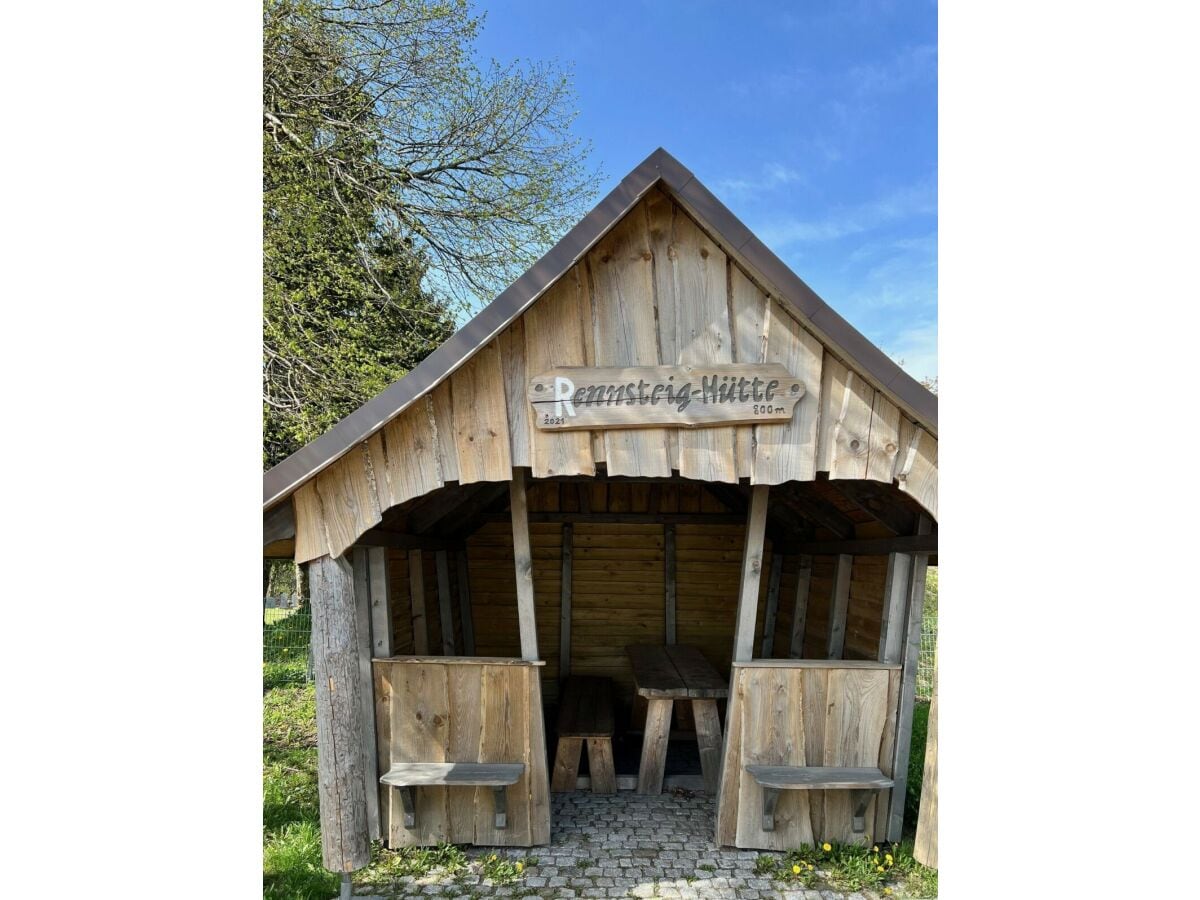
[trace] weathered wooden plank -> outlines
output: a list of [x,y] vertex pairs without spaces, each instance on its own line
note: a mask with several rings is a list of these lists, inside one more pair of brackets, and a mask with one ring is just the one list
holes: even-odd
[[678,697],[682,698],[687,696],[687,685],[662,646],[638,644],[626,647],[638,694],[649,698],[660,697]]
[[370,863],[370,847],[362,745],[363,723],[363,698],[358,662],[358,631],[353,572],[349,561],[322,556],[309,563],[308,572],[312,614],[312,639],[316,693],[318,779],[323,865],[333,872],[351,872]]
[[524,676],[526,691],[524,705],[527,711],[526,739],[525,744],[529,802],[528,825],[528,842],[533,845],[549,844],[550,840],[550,816],[549,775],[546,754],[546,740],[542,710],[541,681],[536,667],[524,667]]
[[[460,666],[445,666],[450,707],[450,719],[448,727],[448,761],[452,763],[478,764],[481,721],[483,665]],[[471,843],[475,841],[476,791],[458,788],[447,792],[449,827],[448,841],[455,843]],[[512,784],[519,778],[522,771],[518,769],[515,774],[510,772],[514,780],[493,783]],[[488,781],[477,781],[476,784],[488,784]],[[518,763],[515,758],[508,763]]]
[[[746,275],[738,265],[729,260],[729,295],[731,311],[733,358],[737,363],[757,363],[766,361],[768,331],[767,314],[767,297]],[[736,468],[739,478],[748,478],[753,475],[754,463],[754,428],[746,426],[737,428],[736,447]]]
[[916,835],[913,854],[919,862],[932,868],[938,868],[938,772],[937,757],[938,743],[937,728],[938,718],[937,663],[935,657],[932,700],[929,713],[923,778]]
[[664,653],[677,672],[685,688],[684,696],[695,699],[719,699],[728,697],[728,686],[726,681],[704,656],[700,649],[691,645],[670,645],[670,646],[655,648]]
[[841,361],[826,352],[823,367],[822,395],[817,464],[817,470],[829,472],[829,478],[861,479],[866,477],[872,409],[875,391],[861,376],[846,367]]
[[938,441],[920,427],[914,427],[909,442],[901,448],[896,476],[899,488],[909,494],[936,519],[938,496]]
[[616,777],[611,738],[589,738],[587,741],[591,791],[596,794],[615,794],[617,789]]
[[[653,304],[653,268],[647,224],[644,215],[631,214],[609,232],[588,255],[587,262],[595,290],[592,296],[596,361],[599,366],[657,366],[660,362]],[[605,458],[609,475],[669,476],[671,472],[666,429],[609,430],[604,432]]]
[[503,786],[515,784],[524,772],[524,763],[491,763],[446,762],[442,763],[400,763],[393,766],[391,770],[382,777],[384,783],[394,786]]
[[[879,751],[878,766],[885,775],[893,775],[892,769],[896,736],[898,723],[897,718],[902,671],[899,667],[890,667],[888,671],[888,692],[887,711]],[[871,834],[879,839],[887,834],[891,795],[890,791],[877,796],[875,806],[875,820]]]
[[427,655],[429,651],[429,627],[425,601],[425,589],[423,569],[423,556],[421,550],[410,550],[408,554],[409,585],[414,652],[418,655]]
[[456,552],[457,580],[464,647],[464,655],[469,657],[475,655],[475,644],[473,614],[471,602],[468,558],[466,549]]
[[[656,187],[647,194],[641,205],[645,213],[652,256],[652,268],[654,280],[653,304],[657,329],[659,360],[672,361],[678,359],[678,343],[676,337],[677,315],[675,306],[676,294],[673,283],[674,273],[672,263],[673,222],[676,215],[681,215],[671,198]],[[668,462],[672,470],[678,471],[680,466],[678,434],[675,429],[667,429]]]
[[396,505],[431,492],[443,486],[438,449],[438,441],[431,401],[426,395],[384,428],[383,433],[388,450],[386,463],[391,496],[390,505]]
[[[525,313],[525,346],[527,375],[532,376],[557,367],[587,365],[584,324],[584,293],[587,289],[586,274],[576,265]],[[531,427],[531,457],[532,475],[537,478],[565,475],[595,475],[590,434],[586,432],[549,432]],[[529,409],[529,388],[528,377],[522,387],[524,408]]]
[[675,544],[676,535],[675,524],[667,522],[664,526],[664,581],[665,591],[664,595],[665,605],[664,616],[665,640],[668,645],[676,644],[676,616],[677,594],[676,549]]
[[574,527],[570,522],[562,526],[562,534],[560,592],[560,635],[559,658],[559,680],[568,678],[571,671],[571,631]]
[[866,478],[886,483],[891,483],[899,448],[899,434],[900,412],[897,406],[890,401],[882,391],[876,391],[871,417]]
[[304,563],[330,553],[330,543],[325,527],[325,521],[320,499],[314,482],[311,481],[299,487],[293,496],[296,522],[296,534],[295,557],[297,563]]
[[518,617],[522,658],[526,660],[538,660],[534,586],[532,572],[532,553],[530,545],[525,469],[513,470],[510,485],[510,507],[513,537],[514,561],[516,580]]
[[[670,283],[675,295],[677,357],[667,361],[704,367],[710,364],[733,362],[725,254],[685,215],[675,214],[669,258],[672,275]],[[731,428],[708,428],[678,433],[680,475],[705,481],[736,482],[735,431]]]
[[371,605],[368,549],[355,547],[352,552],[353,583],[356,617],[357,660],[361,695],[361,747],[368,834],[371,840],[381,839],[380,795],[378,782],[377,745],[374,711],[375,707],[372,665]]
[[849,601],[851,574],[854,557],[848,554],[839,554],[837,558],[828,621],[828,632],[826,648],[827,658],[839,661],[843,655],[845,641],[846,623]]
[[641,757],[639,766],[638,793],[656,795],[661,793],[671,718],[674,702],[671,698],[651,697],[648,702]]
[[760,657],[771,658],[773,655],[775,631],[778,609],[780,582],[782,573],[783,554],[776,551],[772,555],[772,559],[769,577]]
[[[899,840],[902,832],[904,803],[907,786],[907,770],[910,754],[911,731],[917,669],[918,665],[928,559],[928,554],[915,554],[913,558],[911,584],[905,619],[905,644],[897,720],[896,741],[893,756],[892,774],[895,781],[891,796],[886,840]],[[928,517],[922,516],[918,525],[918,533],[927,533],[932,525]]]
[[314,481],[320,500],[329,542],[330,555],[336,558],[354,543],[358,536],[381,521],[381,514],[376,494],[367,475],[367,447],[363,444],[353,449],[318,475]]
[[[827,710],[828,706],[830,667],[816,667],[806,666],[801,673],[801,704],[803,717],[805,765],[821,766],[832,765],[825,751]],[[825,797],[823,792],[819,795],[815,794],[809,798],[809,809],[811,821],[811,833],[815,839],[822,839],[825,833]]]
[[743,709],[747,701],[746,694],[747,671],[735,668],[732,673],[730,698],[726,713],[726,723],[720,782],[718,788],[716,818],[715,841],[718,846],[734,846],[737,842],[737,827],[739,808],[742,761],[742,723],[744,716]]
[[551,792],[575,792],[584,742],[584,738],[570,737],[563,737],[560,732],[556,751],[551,786]]
[[748,660],[752,658],[761,573],[763,549],[767,516],[768,486],[764,484],[756,484],[752,490],[748,513],[741,569],[733,655],[733,660]]
[[455,436],[454,411],[451,384],[451,379],[446,379],[429,394],[430,402],[429,406],[436,435],[438,452],[438,464],[440,468],[440,479],[444,482],[459,481],[459,474]]
[[379,509],[383,512],[390,508],[395,502],[392,498],[384,434],[382,430],[370,436],[366,442],[369,480],[373,483]]
[[807,554],[801,554],[798,559],[797,579],[792,618],[791,635],[789,650],[789,657],[796,659],[803,657],[803,650],[807,618],[807,613],[812,571],[812,557]]
[[794,546],[801,552],[811,555],[834,555],[846,553],[858,556],[882,555],[893,553],[937,552],[937,533],[890,537],[886,538],[809,542],[800,542]]
[[[374,713],[373,717],[376,727],[377,772],[386,772],[392,767],[392,747],[391,716],[393,688],[391,683],[392,667],[372,661],[374,684]],[[383,785],[377,785],[379,802],[382,839],[390,845],[391,841],[393,789]],[[396,798],[396,815],[401,815],[399,798]]]
[[797,404],[789,423],[782,425],[759,425],[755,432],[756,448],[751,482],[756,485],[778,484],[790,480],[813,480],[816,471],[817,433],[823,348],[819,341],[809,333],[774,300],[768,303],[768,340],[766,361],[782,363],[791,375],[805,384],[805,394]]
[[527,467],[531,465],[532,455],[531,443],[533,439],[529,405],[526,397],[527,365],[525,336],[528,314],[513,321],[511,326],[503,331],[497,338],[503,374],[505,399],[509,430],[511,462],[513,466]]
[[451,587],[449,569],[448,551],[443,550],[435,551],[435,560],[438,590],[439,610],[442,639],[442,651],[445,656],[454,656],[455,651]]
[[459,482],[465,484],[483,481],[507,481],[511,476],[512,467],[506,406],[503,369],[497,342],[493,341],[481,349],[451,376],[453,404],[454,439],[457,455]]
[[882,610],[878,658],[881,662],[902,664],[905,630],[905,611],[910,591],[912,557],[908,554],[890,553],[888,557]]
[[[828,711],[825,726],[825,767],[872,767],[876,765],[887,711],[888,673],[882,670],[838,668],[829,670],[827,705]],[[864,843],[870,835],[852,831],[852,799],[847,791],[825,791],[825,830],[821,839],[846,843]],[[867,821],[874,821],[873,808],[868,808]]]
[[823,767],[747,765],[746,769],[759,785],[785,790],[815,790],[890,787],[893,782],[876,767]]
[[567,680],[561,696],[557,731],[560,736],[585,738],[594,737],[612,737],[615,727],[614,709],[612,697],[612,681],[608,678],[592,676],[573,676]]

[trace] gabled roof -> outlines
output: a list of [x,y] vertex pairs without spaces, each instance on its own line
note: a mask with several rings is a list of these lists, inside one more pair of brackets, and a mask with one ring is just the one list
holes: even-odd
[[659,184],[775,298],[790,308],[829,349],[887,395],[934,436],[937,432],[937,399],[838,314],[776,256],[689,171],[661,147],[638,166],[541,259],[408,374],[337,423],[332,429],[304,446],[264,474],[264,509],[271,507],[385,425],[423,395],[433,389],[521,315],[615,225],[654,185]]

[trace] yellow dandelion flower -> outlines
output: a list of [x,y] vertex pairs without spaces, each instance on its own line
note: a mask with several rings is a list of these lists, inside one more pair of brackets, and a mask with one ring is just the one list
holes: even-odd
[[815,867],[814,866],[814,865],[810,863],[806,865],[809,871],[813,871]]
[[827,852],[832,850],[831,844],[827,842],[822,844],[822,849]]
[[877,867],[877,872],[882,873],[885,871],[884,867],[880,866]]
[[800,874],[801,870],[800,866],[798,864],[794,864],[792,868],[793,874]]
[[516,869],[518,873],[522,872],[524,868],[523,862],[518,861],[516,864]]
[[877,854],[879,853],[879,847],[876,845],[872,847],[872,851]]
[[885,896],[889,896],[893,893],[891,888],[890,887],[886,887],[883,889],[883,893]]
[[893,861],[893,857],[890,853],[886,853],[888,854],[885,854],[885,859],[888,863],[892,863],[894,860]]

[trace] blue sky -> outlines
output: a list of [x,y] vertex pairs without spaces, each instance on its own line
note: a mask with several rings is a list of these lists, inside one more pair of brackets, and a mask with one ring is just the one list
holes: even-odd
[[581,3],[541,0],[475,2],[488,17],[476,47],[482,58],[554,60],[572,67],[580,108],[574,131],[593,142],[593,160],[604,168],[601,197],[658,145],[675,155],[831,306],[917,377],[937,375],[937,4],[870,0],[829,3],[629,2]]

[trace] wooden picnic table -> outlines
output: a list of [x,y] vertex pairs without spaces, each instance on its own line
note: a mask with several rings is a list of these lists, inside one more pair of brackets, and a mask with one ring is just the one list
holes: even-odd
[[676,701],[691,702],[705,787],[710,793],[716,794],[722,748],[721,732],[716,700],[728,697],[728,684],[695,646],[686,645],[659,645],[637,644],[625,648],[632,667],[637,693],[647,699],[648,706],[638,781],[638,794],[661,794],[673,708]]

